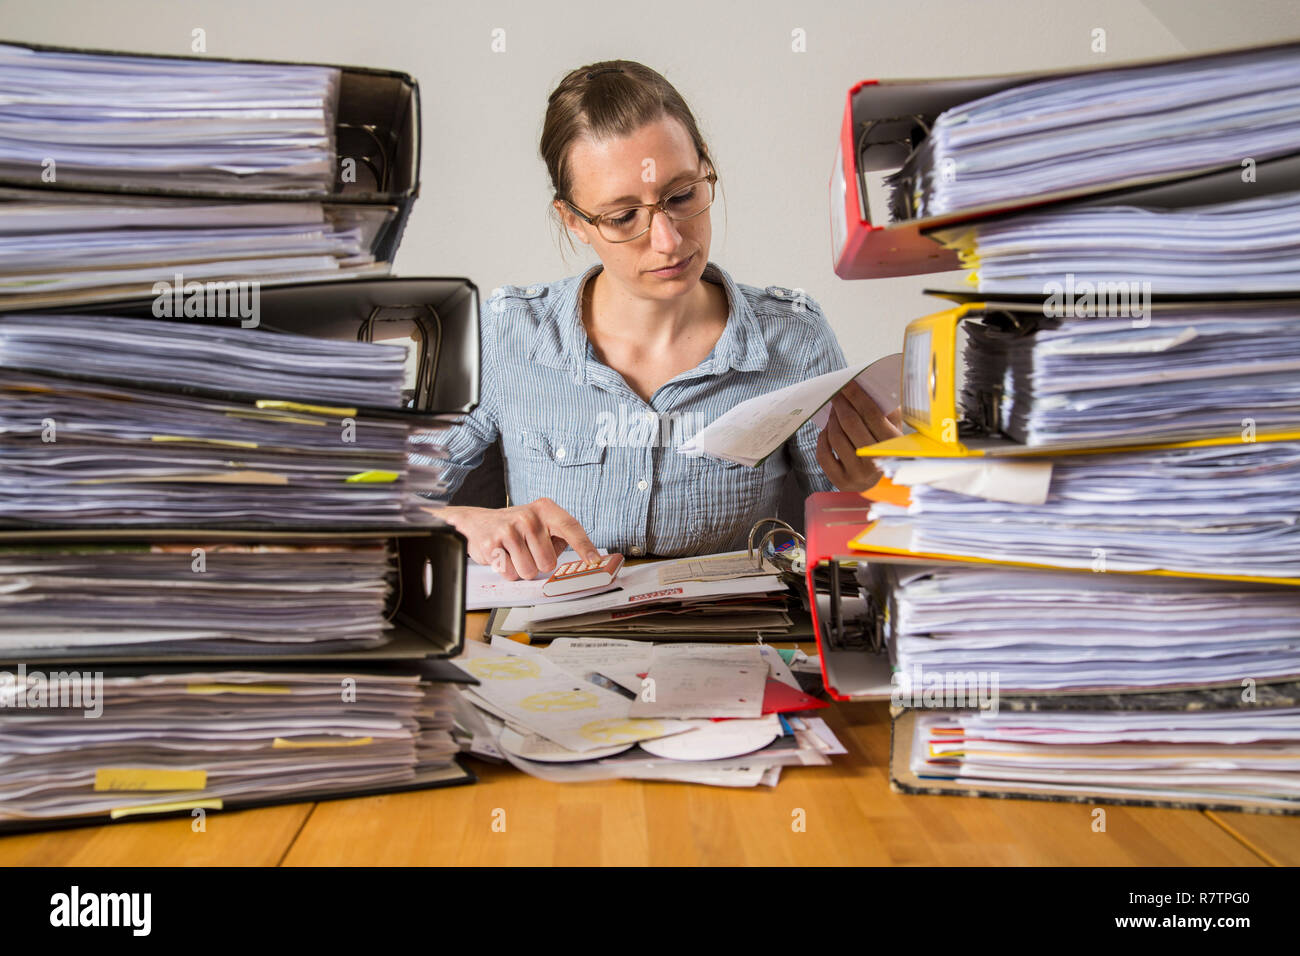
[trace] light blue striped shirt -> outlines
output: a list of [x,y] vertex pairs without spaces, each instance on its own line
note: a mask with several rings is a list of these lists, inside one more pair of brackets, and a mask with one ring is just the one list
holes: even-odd
[[725,287],[730,307],[727,324],[708,359],[662,385],[646,404],[617,373],[596,359],[579,314],[583,283],[603,266],[552,283],[497,289],[481,308],[482,389],[480,406],[447,434],[449,496],[481,461],[484,450],[500,437],[505,455],[508,490],[512,505],[549,497],[578,519],[596,546],[630,555],[676,556],[744,548],[752,523],[775,513],[787,473],[794,470],[804,494],[833,488],[814,458],[818,431],[810,421],[776,453],[756,468],[678,454],[676,447],[739,402],[846,366],[842,351],[818,304],[804,294],[776,287],[763,290],[738,283],[711,261],[702,276]]

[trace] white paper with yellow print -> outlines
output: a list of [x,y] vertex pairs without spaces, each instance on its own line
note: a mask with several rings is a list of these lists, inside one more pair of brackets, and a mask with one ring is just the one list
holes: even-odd
[[689,721],[630,718],[630,699],[577,677],[538,654],[506,655],[478,642],[469,642],[458,665],[481,681],[473,691],[519,725],[570,750],[580,752],[597,751],[613,745],[677,734],[696,726]]

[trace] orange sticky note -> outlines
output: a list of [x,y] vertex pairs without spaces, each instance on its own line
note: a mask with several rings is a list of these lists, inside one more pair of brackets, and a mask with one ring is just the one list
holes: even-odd
[[861,493],[862,497],[877,502],[897,505],[903,507],[910,505],[910,489],[906,486],[894,484],[888,477],[882,476],[878,482],[871,488]]

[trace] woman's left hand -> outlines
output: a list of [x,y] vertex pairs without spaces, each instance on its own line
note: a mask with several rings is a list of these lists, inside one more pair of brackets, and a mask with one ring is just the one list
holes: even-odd
[[874,486],[882,474],[872,459],[860,457],[855,453],[857,448],[874,444],[902,434],[898,411],[893,409],[888,416],[853,380],[832,398],[832,411],[826,426],[819,436],[816,451],[816,458],[824,473],[839,490],[861,492]]

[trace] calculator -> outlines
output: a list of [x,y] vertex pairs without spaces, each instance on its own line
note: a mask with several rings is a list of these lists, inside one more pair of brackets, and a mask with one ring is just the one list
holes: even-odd
[[595,561],[579,560],[567,562],[559,566],[545,582],[542,589],[543,595],[550,597],[557,597],[595,589],[607,587],[612,584],[623,564],[623,554],[608,554]]

